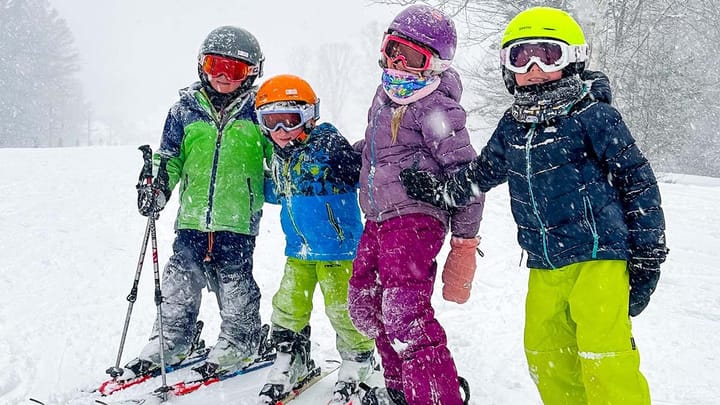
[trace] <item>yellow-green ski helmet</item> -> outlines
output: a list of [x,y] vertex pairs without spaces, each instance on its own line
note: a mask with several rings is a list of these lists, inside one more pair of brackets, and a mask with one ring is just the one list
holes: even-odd
[[[582,46],[587,47],[587,43],[582,29],[571,15],[560,9],[548,7],[533,7],[519,13],[508,23],[501,41],[500,48],[502,49],[517,41],[528,39],[552,39],[564,42],[569,45]],[[581,73],[585,69],[586,61],[570,63],[563,71],[563,76]],[[508,90],[512,95],[516,85],[513,73],[503,67],[503,79]]]

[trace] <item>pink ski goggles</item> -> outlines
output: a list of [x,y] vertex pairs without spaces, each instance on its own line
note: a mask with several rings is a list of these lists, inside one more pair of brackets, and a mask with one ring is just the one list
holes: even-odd
[[449,67],[451,62],[437,58],[429,50],[402,37],[388,33],[384,38],[381,48],[381,52],[387,60],[389,66],[400,62],[407,70],[419,72],[428,70],[443,71]]

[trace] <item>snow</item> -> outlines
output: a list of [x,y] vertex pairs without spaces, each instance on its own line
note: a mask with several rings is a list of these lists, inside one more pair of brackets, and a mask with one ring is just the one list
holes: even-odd
[[[30,396],[51,403],[80,403],[78,389],[91,387],[105,378],[104,370],[115,362],[130,291],[146,222],[136,211],[135,188],[142,156],[135,146],[51,149],[0,149],[0,251],[2,255],[0,306],[0,404],[29,404]],[[642,369],[650,383],[654,404],[719,404],[717,382],[720,378],[720,274],[715,267],[720,239],[720,217],[713,209],[720,200],[720,181],[710,178],[664,175],[661,187],[667,221],[670,252],[659,287],[648,309],[633,321],[636,341],[642,354]],[[474,404],[537,404],[541,403],[526,367],[522,344],[523,315],[527,270],[518,264],[522,256],[517,246],[506,187],[489,192],[481,232],[484,258],[480,259],[471,299],[465,305],[443,302],[438,292],[433,299],[439,320],[445,325],[460,374],[469,379]],[[272,296],[280,280],[285,260],[281,253],[284,240],[279,224],[279,207],[266,205],[255,256],[255,276],[263,293],[261,311],[264,321],[269,321]],[[136,355],[147,339],[155,315],[151,260],[146,261],[123,355],[123,362]],[[227,382],[170,402],[181,404],[227,403],[251,405],[256,387]],[[324,315],[322,299],[318,292],[312,321],[314,358],[335,358],[334,335]],[[175,195],[158,222],[160,265],[165,263],[171,251],[173,221],[177,203]],[[212,345],[218,333],[219,321],[215,300],[206,294],[200,316],[205,322],[204,338]],[[326,403],[331,383],[323,385],[294,402],[299,405]],[[439,261],[447,255],[447,243]],[[142,390],[157,387],[151,383]]]

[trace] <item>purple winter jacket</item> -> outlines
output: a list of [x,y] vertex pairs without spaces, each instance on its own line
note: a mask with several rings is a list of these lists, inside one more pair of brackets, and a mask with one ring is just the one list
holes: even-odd
[[477,236],[484,203],[484,194],[476,198],[473,203],[450,212],[408,197],[398,176],[401,171],[416,164],[419,169],[432,172],[437,175],[453,172],[461,165],[475,159],[476,153],[470,142],[468,131],[465,127],[466,113],[459,103],[462,92],[462,86],[458,73],[451,68],[442,74],[440,86],[429,95],[408,105],[402,117],[395,141],[392,140],[391,124],[395,111],[402,107],[387,96],[381,85],[377,90],[368,114],[368,126],[365,133],[365,139],[356,144],[355,148],[362,151],[362,166],[360,176],[360,204],[366,220],[380,222],[397,216],[418,213],[431,215],[450,228],[452,235],[467,238]]

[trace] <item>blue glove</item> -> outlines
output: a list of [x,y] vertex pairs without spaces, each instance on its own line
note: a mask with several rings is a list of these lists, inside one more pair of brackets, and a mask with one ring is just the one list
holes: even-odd
[[651,296],[655,290],[660,277],[660,261],[656,259],[631,259],[628,266],[630,282],[629,315],[633,317],[637,316],[646,308],[650,301]]

